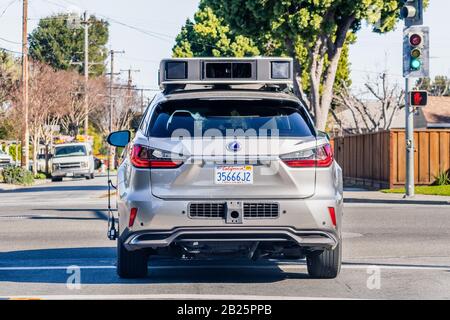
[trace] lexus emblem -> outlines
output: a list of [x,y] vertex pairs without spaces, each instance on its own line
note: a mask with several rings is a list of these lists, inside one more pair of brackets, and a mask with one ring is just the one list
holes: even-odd
[[227,149],[232,152],[237,152],[241,150],[241,144],[239,142],[235,141],[233,142],[232,142],[227,145]]

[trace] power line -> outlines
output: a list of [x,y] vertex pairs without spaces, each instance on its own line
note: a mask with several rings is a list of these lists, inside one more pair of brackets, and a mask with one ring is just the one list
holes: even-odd
[[22,53],[18,51],[11,50],[6,48],[0,47],[0,50],[3,50],[7,52],[16,54],[21,55],[22,55]]
[[0,15],[0,18],[2,18],[7,11],[14,3],[20,1],[18,0],[12,0],[11,3],[10,1]]
[[66,9],[66,6],[64,6],[55,2],[54,2],[50,0],[41,0],[43,1],[51,4],[61,8]]
[[385,74],[390,76],[399,77],[403,77],[403,76],[399,74],[395,74],[386,72],[375,71],[371,71],[359,69],[355,69],[351,68],[350,72],[356,72],[370,74]]
[[[103,14],[97,12],[98,16],[103,18],[108,21],[136,31],[162,41],[173,43],[176,36],[166,34],[152,31],[136,26],[123,22],[119,20]],[[191,43],[212,48],[219,49],[219,47],[210,44],[202,43],[194,41],[190,41]],[[50,0],[42,0],[51,3],[60,7],[65,7]],[[77,5],[72,2],[64,0],[61,0],[67,3],[73,5]],[[186,25],[195,25],[195,23],[189,23]]]
[[13,41],[3,38],[4,37],[0,37],[0,41],[1,40],[8,43],[14,44],[21,45],[21,44],[22,43]]

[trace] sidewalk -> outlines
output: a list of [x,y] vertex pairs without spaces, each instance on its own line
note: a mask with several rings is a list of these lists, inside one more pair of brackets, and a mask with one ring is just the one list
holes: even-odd
[[411,198],[404,198],[404,194],[391,194],[383,193],[379,191],[369,191],[364,189],[354,188],[344,188],[344,203],[359,203],[390,204],[406,204],[429,205],[450,205],[450,197],[445,196],[423,195],[416,195]]

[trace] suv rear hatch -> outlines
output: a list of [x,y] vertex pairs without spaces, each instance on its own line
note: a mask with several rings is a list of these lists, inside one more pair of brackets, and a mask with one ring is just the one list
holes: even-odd
[[[151,172],[152,195],[165,199],[238,199],[242,198],[265,199],[307,198],[315,193],[315,165],[307,164],[311,156],[311,150],[315,150],[317,143],[311,123],[304,108],[290,100],[242,100],[206,100],[196,99],[164,102],[155,109],[150,126],[150,151],[157,162],[152,165]],[[293,162],[299,155],[307,160],[301,163]],[[164,160],[172,160],[172,165],[164,165]]]

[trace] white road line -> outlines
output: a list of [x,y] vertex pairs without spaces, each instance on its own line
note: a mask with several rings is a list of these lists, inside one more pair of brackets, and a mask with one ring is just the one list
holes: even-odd
[[97,270],[104,269],[116,269],[116,267],[114,266],[82,266],[72,265],[70,266],[51,266],[21,267],[0,267],[0,271],[25,271],[54,270],[66,270],[70,267],[76,266],[80,268],[81,269],[99,269]]
[[323,297],[284,296],[269,296],[247,295],[226,295],[204,294],[144,294],[140,295],[60,295],[38,296],[20,296],[0,297],[0,299],[19,300],[34,300],[38,299],[45,300],[122,300],[149,300],[153,299],[158,300],[352,300],[350,299]]
[[[149,270],[160,270],[183,269],[258,269],[276,269],[287,270],[306,269],[306,264],[289,264],[285,265],[281,264],[279,265],[252,266],[246,265],[198,265],[190,266],[186,265],[175,266],[171,265],[165,266],[150,266]],[[423,271],[429,270],[436,271],[450,271],[450,267],[432,266],[410,266],[394,265],[362,264],[348,265],[344,264],[341,269],[364,269],[376,267],[377,268],[387,270],[400,270]],[[38,266],[22,267],[18,266],[14,267],[0,267],[0,271],[35,271],[58,270],[66,270],[74,265],[70,266]],[[106,269],[116,269],[116,267],[110,265],[108,266],[77,266],[81,269],[101,270]]]
[[[417,203],[344,203],[344,208],[365,208],[369,207],[374,208],[396,208],[417,207],[430,207],[431,204]],[[434,208],[448,208],[450,204],[450,202],[446,203],[442,202],[443,203],[436,204],[432,204],[433,209]],[[360,214],[364,214],[364,212],[360,212]],[[366,212],[367,215],[371,212]]]

